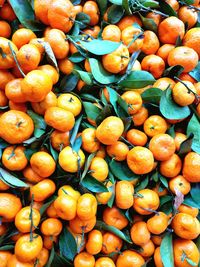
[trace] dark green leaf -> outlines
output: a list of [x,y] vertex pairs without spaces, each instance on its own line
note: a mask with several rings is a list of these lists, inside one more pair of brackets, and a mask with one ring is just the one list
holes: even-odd
[[61,81],[60,86],[60,91],[64,93],[65,92],[69,92],[74,90],[79,80],[79,77],[76,75],[72,73],[69,75],[65,75]]
[[113,5],[109,8],[108,15],[108,21],[109,23],[114,24],[118,23],[123,16],[124,12],[124,8],[123,10],[122,6],[118,5]]
[[100,113],[101,111],[102,110],[93,104],[89,102],[82,102],[83,105],[86,113],[87,117],[93,120],[96,120],[97,117]]
[[58,158],[58,153],[52,146],[50,142],[50,152],[56,162],[57,162]]
[[41,137],[45,132],[46,128],[47,127],[46,122],[45,122],[43,117],[35,113],[31,110],[28,110],[27,112],[28,114],[32,119],[34,123],[34,136],[37,138]]
[[172,92],[170,88],[164,91],[163,92],[160,102],[160,111],[165,118],[170,119],[182,119],[187,118],[190,114],[190,110],[188,106],[182,107],[178,105],[173,101],[172,96]]
[[188,124],[187,131],[187,135],[193,134],[194,136],[192,143],[192,150],[198,153],[200,153],[200,123],[197,118],[195,114],[194,113]]
[[129,4],[129,0],[122,0],[122,5],[128,15],[132,15],[132,14]]
[[81,180],[85,177],[87,173],[91,163],[92,159],[95,157],[96,153],[96,152],[89,155],[85,164],[85,166],[81,176]]
[[191,151],[191,148],[193,140],[194,135],[192,132],[187,139],[181,143],[180,148],[178,152],[179,157],[180,156],[183,156],[187,154],[187,153]]
[[192,197],[192,198],[196,203],[200,203],[200,183],[193,183],[192,186],[190,193]]
[[199,201],[198,203],[194,201],[190,194],[186,196],[183,203],[184,204],[188,206],[194,207],[200,209],[200,205]]
[[101,111],[99,115],[97,116],[96,121],[95,119],[97,125],[98,125],[106,118],[112,115],[112,112],[111,105],[107,104]]
[[112,186],[108,188],[108,191],[112,192],[112,195],[107,204],[108,206],[108,207],[112,208],[110,207],[113,207],[114,202],[115,198],[115,184],[112,185]]
[[193,78],[199,82],[200,82],[200,61],[197,66],[190,72],[189,73]]
[[170,202],[173,200],[173,197],[169,195],[164,196],[160,197],[160,206],[164,205],[165,203]]
[[147,186],[149,182],[149,178],[147,175],[145,178],[141,178],[139,181],[139,184],[138,182],[135,188],[135,192],[137,192],[147,187]]
[[26,150],[24,152],[27,159],[30,160],[31,156],[38,151],[38,149],[26,148]]
[[160,97],[161,99],[162,93],[163,91],[161,89],[157,88],[150,88],[146,90],[141,94],[141,96],[144,102],[156,103],[157,105],[160,101]]
[[72,150],[76,152],[77,153],[78,153],[81,147],[82,143],[82,136],[78,136],[80,137],[76,138],[74,143],[72,147]]
[[9,244],[11,245],[7,244],[9,245],[0,246],[0,251],[2,251],[13,250],[14,246],[13,244]]
[[108,2],[107,0],[98,0],[95,2],[97,2],[101,15],[102,16],[103,16],[107,9],[107,3],[108,5],[107,1]]
[[83,61],[84,59],[85,61],[85,57],[84,57],[78,52],[77,52],[73,54],[68,58],[71,62],[75,63],[79,63]]
[[76,121],[74,126],[73,128],[70,132],[70,145],[73,147],[74,144],[78,133],[79,129],[83,116],[80,116]]
[[174,77],[178,76],[183,72],[184,68],[180,65],[176,65],[171,67],[170,67],[166,69],[165,70],[163,74],[163,76],[168,77],[173,79]]
[[90,16],[85,13],[81,12],[77,14],[76,19],[76,23],[78,22],[80,29],[84,29],[85,28],[89,25],[90,21]]
[[94,58],[90,58],[89,61],[91,68],[92,74],[95,80],[100,83],[103,84],[108,84],[113,83],[117,81],[117,77],[113,74],[111,74],[105,70],[102,66],[102,64],[98,60]]
[[53,203],[56,198],[56,196],[52,196],[49,200],[49,201],[42,205],[42,207],[40,209],[40,215],[42,216],[49,206]]
[[144,17],[140,14],[140,17],[142,21],[143,25],[146,30],[150,30],[156,32],[157,32],[157,25],[154,21],[153,19]]
[[139,178],[139,176],[135,174],[131,171],[126,163],[127,162],[119,162],[112,159],[109,164],[111,171],[119,180],[124,180],[131,181]]
[[159,7],[159,5],[157,1],[151,0],[145,0],[141,1],[141,2],[144,7],[157,8]]
[[118,110],[117,112],[117,102],[119,97],[120,97],[117,92],[113,89],[109,87],[106,87],[108,91],[109,95],[109,98],[110,102],[114,109],[116,114],[117,114]]
[[99,40],[95,39],[90,41],[80,41],[80,44],[87,50],[92,53],[96,55],[103,55],[111,53],[117,49],[121,44],[122,43],[115,42],[104,40]]
[[167,233],[162,240],[160,248],[160,252],[163,265],[165,266],[163,267],[174,267],[174,263],[173,250],[172,237],[172,233]]
[[5,183],[9,185],[9,186],[13,188],[22,187],[29,187],[28,185],[7,171],[1,168],[0,169],[0,180],[1,180]]
[[164,186],[164,187],[168,188],[168,182],[166,178],[161,175],[159,175],[159,178],[161,182]]
[[37,26],[30,22],[33,21],[34,21],[35,17],[34,16],[34,11],[31,6],[29,2],[24,0],[10,0],[9,2],[13,9],[17,17],[22,24],[26,27],[34,31],[42,30],[40,29],[42,28]]
[[55,253],[53,261],[51,267],[71,267],[69,266],[73,267],[74,266],[72,262],[66,259],[66,257],[63,257],[59,254]]
[[78,75],[80,79],[84,81],[87,85],[91,85],[93,84],[92,75],[91,73],[83,71],[77,70],[73,70],[74,73]]
[[97,193],[104,192],[108,192],[108,190],[106,186],[102,183],[97,180],[91,176],[87,174],[81,182],[81,185],[86,188],[92,192],[96,193],[99,192]]
[[62,232],[59,239],[59,247],[61,256],[65,257],[66,259],[73,260],[75,256],[77,253],[77,245],[75,240],[74,237],[69,230],[65,227]]
[[57,61],[55,57],[54,53],[49,43],[41,40],[38,42],[41,43],[44,48],[46,53],[47,59],[49,62],[50,63],[55,67],[58,72],[59,72],[59,67],[58,69]]
[[55,256],[55,250],[53,245],[49,256],[49,258],[47,264],[46,263],[45,267],[51,267],[52,265],[53,260]]
[[175,136],[175,125],[173,125],[167,130],[167,134],[168,134],[172,137],[174,138]]
[[[146,71],[139,71],[135,70],[137,71],[132,71],[130,75],[128,75],[126,79],[119,83],[119,85],[125,88],[132,88],[133,89],[138,88],[142,88],[146,86],[154,83],[155,81],[154,77],[148,72]],[[128,90],[130,89],[126,89]]]
[[177,17],[177,14],[171,6],[166,2],[162,0],[159,0],[159,5],[162,12],[170,16],[174,16]]
[[81,0],[70,0],[73,4],[74,5],[79,5],[81,2]]
[[116,228],[112,226],[110,226],[101,221],[97,221],[96,225],[96,229],[97,227],[98,229],[108,231],[113,233],[128,243],[132,244],[132,242],[129,236],[125,235],[123,232]]

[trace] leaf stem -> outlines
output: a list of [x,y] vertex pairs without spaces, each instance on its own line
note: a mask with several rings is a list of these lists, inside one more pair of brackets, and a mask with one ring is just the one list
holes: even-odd
[[14,59],[17,66],[17,67],[24,78],[26,76],[22,70],[20,65],[19,64],[18,60],[17,59],[16,54],[12,47],[10,42],[8,42],[9,47]]

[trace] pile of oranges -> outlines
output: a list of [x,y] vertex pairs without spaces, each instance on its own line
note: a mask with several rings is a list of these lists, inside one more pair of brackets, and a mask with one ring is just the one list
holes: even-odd
[[58,0],[10,1],[0,0],[0,217],[0,267],[60,267],[64,266],[87,267],[184,267],[199,266],[200,256],[200,224],[199,220],[200,194],[200,23],[200,0],[125,1],[117,0],[79,0]]

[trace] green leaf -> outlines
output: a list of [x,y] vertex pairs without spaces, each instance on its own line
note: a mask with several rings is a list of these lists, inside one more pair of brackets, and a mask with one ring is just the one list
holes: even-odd
[[115,197],[115,184],[112,185],[112,186],[108,188],[108,191],[113,193],[112,194],[107,204],[107,206],[111,208],[111,206],[112,208],[114,203]]
[[190,72],[189,73],[193,78],[199,82],[200,82],[200,61],[197,66]]
[[22,187],[29,187],[28,185],[16,177],[14,176],[10,173],[2,168],[0,168],[0,180],[1,180],[8,185],[13,188]]
[[146,30],[150,30],[156,32],[157,32],[157,25],[154,21],[153,19],[144,17],[140,14],[139,14],[142,21],[142,23],[144,27]]
[[106,0],[98,0],[95,2],[97,2],[101,15],[102,16],[103,16],[107,9],[108,2],[107,4],[108,1]]
[[58,158],[58,152],[52,147],[51,142],[49,146],[50,148],[50,152],[56,162],[57,162]]
[[127,162],[119,162],[112,159],[109,164],[110,169],[113,174],[120,180],[124,180],[131,181],[139,178],[139,176],[135,174],[131,171],[126,163]]
[[90,58],[89,61],[91,67],[91,71],[93,76],[96,81],[102,84],[109,84],[113,83],[117,81],[117,77],[113,74],[111,74],[105,70],[102,66],[102,64],[98,60],[94,58]]
[[161,99],[162,93],[163,91],[161,89],[157,88],[150,88],[146,90],[141,94],[141,96],[144,102],[150,103],[148,102],[158,104],[160,101],[160,97]]
[[194,113],[188,124],[187,129],[187,135],[194,134],[194,137],[192,143],[192,150],[198,153],[200,153],[200,129],[199,131],[200,127],[200,123],[197,118],[195,114]]
[[175,133],[175,128],[174,130],[175,126],[176,125],[172,125],[167,131],[167,135],[168,134],[172,137],[174,138],[176,134]]
[[79,130],[80,126],[83,116],[81,115],[76,121],[74,126],[72,130],[70,132],[70,144],[72,148],[74,144]]
[[93,85],[93,83],[92,74],[88,72],[77,70],[73,70],[73,73],[77,74],[81,80],[82,80],[88,85]]
[[184,198],[184,200],[183,204],[187,205],[188,206],[194,207],[200,209],[200,202],[195,202],[190,194],[188,195]]
[[151,0],[145,0],[141,1],[141,2],[144,7],[157,8],[159,7],[159,5],[157,1]]
[[123,10],[122,6],[118,5],[113,5],[109,8],[108,13],[108,21],[109,23],[114,24],[118,23],[123,16],[124,12],[124,8]]
[[182,107],[178,105],[173,101],[172,96],[172,92],[170,88],[166,89],[168,90],[163,91],[160,102],[160,111],[165,118],[170,119],[182,119],[187,118],[190,114],[190,110],[188,106]]
[[166,2],[162,0],[159,0],[159,2],[160,10],[164,13],[170,16],[174,16],[177,17],[177,14],[171,6]]
[[128,15],[132,15],[132,14],[129,4],[129,0],[122,0],[122,5]]
[[81,176],[81,180],[85,177],[88,171],[93,158],[95,157],[96,153],[97,152],[93,153],[89,155],[85,164],[85,166]]
[[110,226],[101,221],[98,221],[97,219],[96,228],[100,229],[98,230],[103,230],[108,231],[114,234],[119,237],[125,241],[130,244],[132,244],[132,242],[129,236],[126,235],[121,231],[113,226]]
[[13,250],[14,246],[13,244],[9,244],[11,245],[7,244],[9,245],[0,246],[0,251],[2,251]]
[[70,232],[66,227],[64,227],[59,239],[59,248],[61,256],[65,257],[66,259],[73,260],[75,256],[77,253],[77,245],[73,235]]
[[74,143],[72,147],[72,150],[76,152],[77,153],[78,153],[81,147],[82,143],[82,136],[78,136],[80,137],[76,138]]
[[93,104],[89,102],[82,102],[83,105],[86,113],[87,117],[93,120],[96,120],[97,117],[100,113],[101,111],[102,110]]
[[187,263],[191,265],[192,266],[197,266],[197,263],[196,263],[189,258],[187,256],[186,259]]
[[35,19],[34,15],[34,11],[31,6],[29,2],[26,0],[10,0],[9,2],[13,9],[17,17],[21,23],[22,24],[26,27],[34,31],[35,31],[41,30],[41,26],[40,28],[37,24],[35,25],[31,22]]
[[180,156],[183,156],[187,154],[187,153],[191,151],[191,148],[193,140],[194,135],[192,132],[187,139],[181,143],[180,148],[178,152],[179,157]]
[[150,85],[154,83],[155,81],[154,77],[150,73],[146,71],[142,71],[136,70],[137,71],[132,71],[126,78],[126,79],[120,82],[119,85],[125,88],[131,88],[133,89],[138,88],[142,88],[148,85]]
[[137,192],[147,187],[147,186],[149,182],[149,178],[147,175],[145,178],[142,178],[138,181],[140,182],[136,184],[138,185],[135,187],[135,192]]
[[28,114],[32,119],[34,123],[34,136],[37,138],[41,137],[45,132],[47,126],[45,121],[43,117],[35,113],[31,110],[28,110],[27,112]]
[[108,91],[109,95],[110,102],[114,109],[116,114],[117,114],[118,110],[117,112],[117,102],[119,97],[120,97],[117,92],[113,89],[109,87],[106,87]]
[[80,44],[87,50],[91,53],[97,55],[103,55],[111,53],[117,49],[121,44],[122,43],[115,42],[104,40],[99,40],[95,39],[88,42],[89,41],[80,41]]
[[163,267],[174,267],[174,263],[173,250],[172,237],[172,233],[167,233],[162,240],[160,248],[160,252],[163,265],[165,266]]
[[122,0],[109,0],[109,2],[110,2],[117,5],[122,5]]
[[163,206],[165,203],[170,202],[173,200],[173,197],[169,195],[164,196],[160,197],[160,206]]
[[168,77],[173,79],[174,77],[178,76],[183,72],[184,68],[180,65],[176,65],[171,67],[170,67],[166,69],[165,70],[163,74],[163,76]]
[[42,207],[40,209],[40,215],[42,216],[49,206],[55,201],[56,197],[57,196],[53,196],[48,200],[49,201],[42,205]]
[[166,178],[159,174],[159,178],[161,182],[164,186],[164,187],[168,188],[168,182]]
[[95,119],[97,125],[98,125],[106,118],[112,115],[112,112],[111,105],[107,104],[101,111],[99,115],[97,116],[96,121]]
[[74,90],[79,80],[79,77],[76,75],[72,73],[69,75],[65,75],[61,81],[59,88],[59,92],[61,91],[62,93],[66,92],[70,92]]
[[102,183],[97,180],[91,176],[87,174],[81,182],[81,185],[86,188],[92,192],[96,193],[107,192],[108,192],[108,190],[106,186]]
[[46,53],[47,59],[48,62],[56,68],[57,72],[59,72],[59,67],[58,69],[57,61],[55,57],[54,53],[49,43],[41,40],[37,41],[42,44],[41,45],[44,47]]
[[52,265],[53,260],[55,256],[55,250],[53,245],[49,256],[49,258],[47,264],[46,263],[45,267],[51,267]]
[[71,62],[75,63],[79,63],[83,61],[84,59],[85,61],[85,57],[84,57],[78,52],[77,52],[73,54],[68,58]]
[[77,23],[78,21],[79,27],[80,29],[84,29],[85,28],[89,25],[90,21],[90,16],[85,13],[81,12],[79,13],[78,13],[76,17],[76,22],[74,23]]
[[193,183],[192,186],[190,193],[192,198],[196,203],[200,203],[200,183]]

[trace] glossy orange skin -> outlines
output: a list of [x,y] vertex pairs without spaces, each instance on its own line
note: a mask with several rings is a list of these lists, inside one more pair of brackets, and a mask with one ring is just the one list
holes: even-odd
[[173,154],[169,159],[160,163],[160,173],[164,176],[168,178],[172,178],[176,176],[180,173],[182,167],[182,163],[180,158],[177,154]]
[[1,54],[0,59],[0,69],[9,69],[15,66],[15,62],[9,47],[8,43],[10,42],[10,44],[14,52],[16,53],[18,50],[15,44],[6,38],[2,37],[0,37],[0,46],[6,56],[6,57],[3,58]]
[[48,11],[51,1],[52,0],[34,0],[34,9],[37,20],[38,19],[43,23],[47,25],[49,25],[48,15]]
[[142,106],[140,110],[138,110],[138,112],[132,116],[132,120],[134,124],[134,126],[139,126],[143,125],[143,124],[146,120],[148,117],[148,109],[143,106]]
[[32,166],[27,166],[23,171],[23,176],[25,177],[26,181],[31,182],[29,183],[35,184],[39,182],[45,178],[43,177],[42,177],[35,172],[31,167]]
[[95,265],[95,260],[94,256],[89,254],[90,253],[84,252],[79,253],[75,258],[74,261],[74,267],[94,267]]
[[137,267],[141,267],[145,262],[145,261],[141,255],[136,252],[129,250],[125,250],[118,258],[116,262],[116,267],[122,267],[120,266],[127,267],[131,266]]
[[115,206],[111,207],[113,208],[106,207],[106,208],[103,213],[103,221],[107,224],[115,227],[119,229],[120,230],[124,228],[128,225],[128,221],[126,217],[121,214],[119,209]]
[[128,49],[131,54],[136,51],[142,48],[144,39],[143,36],[142,36],[138,38],[133,42],[132,43],[133,38],[142,33],[140,29],[132,25],[125,28],[122,32],[121,39],[126,46],[128,46]]
[[0,215],[3,219],[1,220],[6,221],[13,221],[16,215],[22,207],[22,204],[20,199],[14,195],[9,193],[0,193]]
[[146,145],[148,139],[147,135],[143,132],[137,129],[130,129],[126,134],[126,138],[132,145],[139,146],[145,146],[145,143]]
[[87,128],[83,130],[81,135],[82,137],[82,146],[83,150],[84,150],[89,153],[92,153],[98,151],[100,147],[100,142],[97,140],[96,135],[96,130],[92,128]]
[[7,70],[0,70],[0,90],[5,90],[5,87],[9,81],[13,80],[15,77]]
[[8,21],[12,21],[16,19],[16,16],[10,4],[8,3],[3,3],[3,5],[0,10],[0,15],[1,19],[8,20]]
[[6,21],[2,20],[0,22],[0,37],[9,38],[11,34],[11,28],[10,26]]
[[175,194],[175,193],[177,189],[184,195],[188,194],[190,192],[191,188],[190,182],[189,182],[181,175],[179,175],[175,177],[171,179],[170,179],[169,183],[169,187],[171,191]]
[[99,20],[99,9],[97,3],[94,1],[86,1],[84,5],[83,6],[83,12],[87,14],[90,18],[90,20],[89,25],[93,26],[97,24],[98,24]]
[[33,31],[29,29],[23,28],[22,29],[18,29],[17,32],[16,30],[12,37],[12,41],[17,47],[19,49],[24,45],[29,43],[32,39],[37,38],[37,37]]
[[94,157],[91,162],[89,170],[91,171],[91,176],[95,178],[97,180],[101,182],[105,181],[108,175],[109,171],[107,162],[102,158],[100,157]]
[[26,98],[25,96],[22,92],[21,86],[22,78],[17,78],[19,79],[14,79],[8,82],[5,87],[5,93],[8,99],[17,103],[22,103],[26,102]]
[[103,235],[103,242],[102,249],[102,253],[106,254],[106,255],[111,253],[120,251],[123,243],[121,239],[117,236],[112,233],[108,232],[105,232]]
[[121,31],[118,26],[114,25],[109,25],[105,27],[102,32],[102,39],[104,40],[108,40],[116,42],[120,42],[121,38]]
[[41,267],[45,266],[45,265],[47,262],[49,258],[49,251],[45,248],[43,247],[38,256],[37,257],[38,264],[37,262],[36,267]]
[[77,200],[76,200],[72,197],[69,195],[61,195],[57,197],[57,198],[54,202],[54,207],[56,210],[57,215],[61,218],[65,220],[73,220],[75,218],[77,209]]
[[130,181],[119,181],[116,183],[115,192],[115,196],[116,206],[121,209],[129,209],[133,204],[134,199],[133,196],[134,192],[134,188]]
[[199,173],[200,169],[200,155],[197,153],[193,152],[189,152],[184,159],[183,168],[182,172],[184,177],[190,182],[200,182],[200,177]]
[[12,255],[12,253],[8,251],[0,251],[0,257],[1,267],[7,267],[8,262]]
[[9,259],[7,265],[7,267],[34,267],[34,263],[32,262],[25,262],[27,263],[19,261],[17,257],[15,256],[17,255],[12,255]]
[[142,251],[138,253],[142,256],[145,257],[151,257],[154,253],[155,249],[155,245],[154,244],[151,240],[151,238],[147,243],[141,246]]
[[102,248],[103,239],[102,234],[99,230],[92,230],[88,235],[88,239],[86,245],[86,250],[89,254],[94,255],[98,254],[98,252],[99,254]]
[[149,219],[147,221],[147,227],[149,231],[153,234],[157,234],[158,235],[164,232],[166,229],[168,225],[168,217],[165,213],[161,212],[158,213],[160,214],[156,214]]
[[164,60],[160,57],[156,55],[148,55],[144,57],[141,63],[142,70],[148,71],[157,79],[161,77],[165,69],[165,64]]
[[149,137],[153,137],[153,136],[158,134],[165,133],[167,130],[168,126],[166,120],[162,117],[158,115],[153,115],[149,117],[148,117],[146,121],[144,123],[143,127],[144,131]]
[[97,209],[97,201],[95,197],[92,194],[86,193],[82,195],[81,195],[78,200],[77,203],[77,216],[82,220],[87,220],[91,219],[96,215]]
[[155,249],[154,256],[154,262],[156,267],[164,267],[163,263],[162,262],[160,251],[160,247],[158,247]]
[[31,196],[34,195],[34,200],[37,201],[43,201],[49,197],[55,192],[56,188],[55,184],[52,180],[48,179],[45,179],[39,182],[35,185],[30,188],[30,194]]
[[48,64],[44,65],[42,65],[37,68],[37,70],[41,70],[51,77],[53,84],[53,85],[57,83],[59,79],[59,74],[57,70],[52,66]]
[[128,111],[130,115],[136,114],[140,109],[142,106],[142,99],[139,93],[132,91],[127,91],[121,95],[122,99],[125,100],[125,101],[128,105]]
[[62,224],[60,220],[55,218],[47,218],[47,219],[43,221],[40,227],[40,229],[42,233],[42,234],[47,235],[53,236],[57,236],[61,233],[62,229]]
[[155,54],[156,54],[157,50],[158,50],[160,45],[159,40],[157,36],[153,31],[147,30],[148,31],[144,31],[144,37],[143,44],[141,48],[141,49],[146,55]]
[[122,161],[126,159],[127,157],[127,155],[129,151],[129,147],[124,143],[120,141],[118,141],[114,144],[113,145],[109,145],[106,147],[106,151],[108,155],[112,158],[113,158],[117,161]]
[[[134,223],[130,230],[130,233],[132,241],[137,245],[141,245],[139,246],[146,244],[150,239],[150,233],[147,227],[147,223],[146,223],[142,221],[139,221]],[[140,234],[143,233],[142,235]]]
[[74,219],[69,221],[69,225],[73,232],[78,234],[90,232],[94,227],[96,223],[96,217],[91,218],[93,219],[87,220],[81,220],[77,215]]
[[116,266],[114,262],[111,258],[107,257],[101,257],[97,259],[95,263],[95,267],[114,267]]

